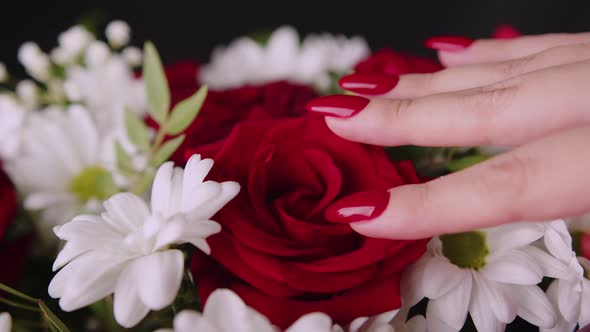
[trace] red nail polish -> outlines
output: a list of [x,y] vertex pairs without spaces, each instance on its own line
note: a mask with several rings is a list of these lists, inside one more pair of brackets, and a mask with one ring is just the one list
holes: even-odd
[[373,192],[366,192],[356,193],[345,197],[337,201],[328,207],[324,214],[326,220],[336,223],[350,223],[362,221],[367,221],[375,218],[382,214],[389,202],[390,196],[389,192],[385,191],[377,191]]
[[465,49],[471,45],[475,41],[469,38],[460,36],[441,36],[431,38],[425,41],[425,45],[426,47],[440,51],[451,52],[456,52],[461,51]]
[[339,81],[339,85],[344,89],[357,93],[367,95],[380,95],[389,92],[396,86],[399,81],[399,77],[395,75],[391,75],[376,73],[355,73],[341,78]]
[[331,116],[343,118],[348,118],[353,116],[360,112],[368,104],[370,100],[364,97],[349,95],[332,95],[330,96],[324,96],[312,100],[306,105],[306,109],[311,112],[322,114],[327,116]]

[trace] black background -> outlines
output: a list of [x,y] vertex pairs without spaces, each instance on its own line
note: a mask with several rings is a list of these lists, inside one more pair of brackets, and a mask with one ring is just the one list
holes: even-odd
[[373,49],[386,46],[401,50],[427,54],[422,47],[423,40],[431,36],[445,34],[457,34],[475,38],[489,36],[495,26],[502,23],[511,23],[526,34],[554,32],[578,32],[590,30],[590,1],[525,0],[453,1],[387,0],[382,1],[352,0],[331,1],[313,0],[257,1],[252,0],[238,1],[216,0],[184,1],[79,1],[3,1],[0,11],[0,59],[12,68],[16,65],[16,53],[19,45],[28,40],[37,41],[46,50],[55,45],[57,35],[88,13],[101,13],[103,23],[116,18],[126,20],[133,29],[134,43],[140,46],[145,39],[154,40],[165,60],[170,61],[188,57],[205,61],[214,45],[228,42],[235,37],[259,30],[271,28],[284,24],[294,25],[302,34],[310,32],[330,32],[365,36]]

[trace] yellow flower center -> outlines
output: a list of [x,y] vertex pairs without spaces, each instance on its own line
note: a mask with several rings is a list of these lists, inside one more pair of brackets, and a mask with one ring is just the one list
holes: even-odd
[[69,186],[70,192],[74,194],[84,203],[93,198],[95,199],[104,200],[119,192],[110,172],[99,166],[92,166],[84,169],[80,174],[73,178]]
[[485,265],[485,259],[489,252],[486,242],[486,236],[484,232],[472,231],[471,232],[467,232],[440,236],[442,243],[443,254],[454,264],[463,268],[469,268],[477,270]]

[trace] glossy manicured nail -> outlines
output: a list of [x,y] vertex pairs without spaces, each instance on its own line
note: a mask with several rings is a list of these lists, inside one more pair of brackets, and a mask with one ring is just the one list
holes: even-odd
[[368,221],[380,216],[387,206],[390,198],[389,192],[385,191],[376,191],[372,192],[366,192],[356,193],[338,200],[327,208],[324,215],[326,220],[336,223],[350,223],[364,221]]
[[380,95],[390,91],[399,83],[399,76],[376,73],[355,73],[344,77],[339,80],[339,85],[344,89],[357,93],[367,95]]
[[426,47],[440,51],[451,52],[458,52],[463,50],[470,46],[473,42],[475,41],[469,38],[460,36],[442,36],[430,38],[424,42]]
[[323,115],[344,118],[352,117],[361,111],[368,104],[370,100],[364,97],[349,95],[333,95],[329,96],[323,96],[310,101],[306,106],[307,111],[318,113]]

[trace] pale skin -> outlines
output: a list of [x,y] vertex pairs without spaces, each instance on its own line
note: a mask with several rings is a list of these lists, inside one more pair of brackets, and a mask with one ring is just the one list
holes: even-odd
[[458,146],[491,145],[513,147],[510,151],[469,168],[423,184],[407,185],[390,189],[390,204],[380,216],[370,221],[350,224],[356,231],[367,236],[397,239],[418,239],[446,233],[454,233],[519,221],[542,221],[575,216],[590,211],[590,64],[590,33],[526,36],[508,40],[478,40],[461,52],[439,52],[440,61],[449,68],[436,73],[402,75],[397,86],[387,94],[372,99],[362,112],[349,118],[326,117],[327,125],[338,135],[352,141],[385,146],[407,145],[432,146]]

